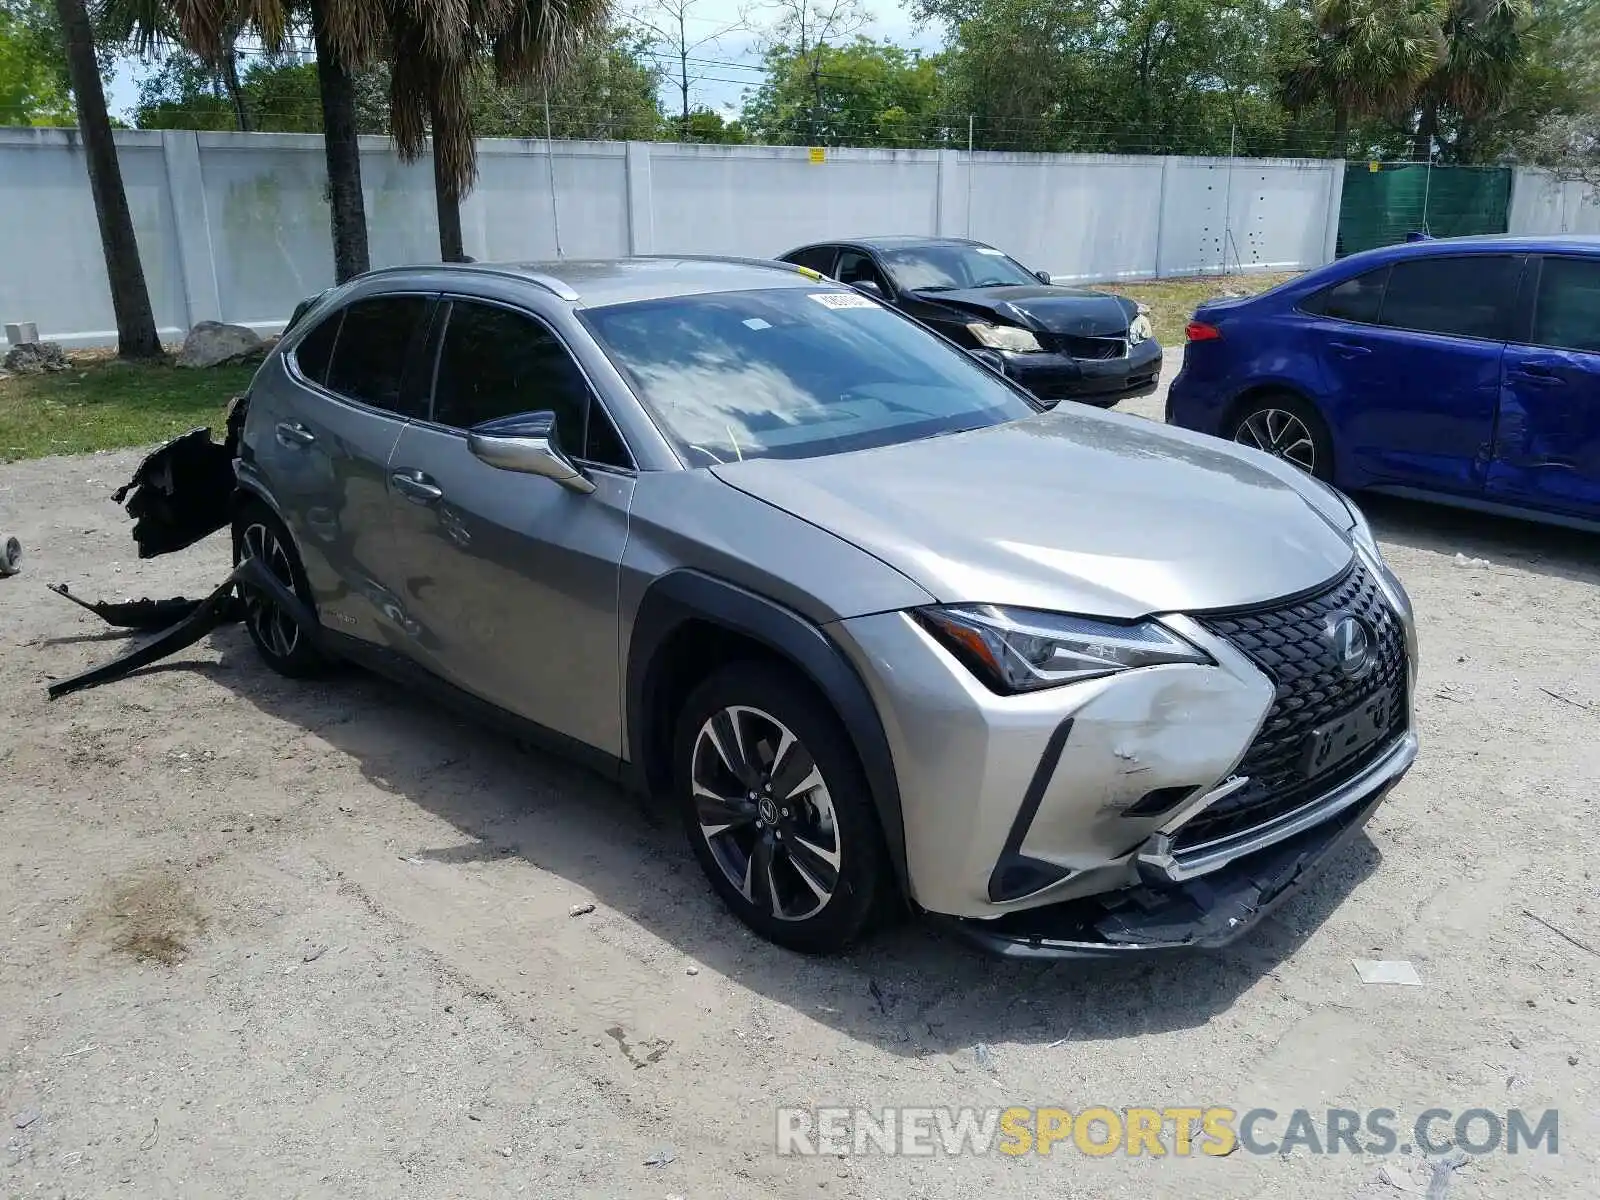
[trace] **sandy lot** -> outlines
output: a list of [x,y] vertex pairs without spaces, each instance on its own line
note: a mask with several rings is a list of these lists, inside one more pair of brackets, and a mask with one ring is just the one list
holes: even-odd
[[[1336,1198],[1428,1194],[1421,1159],[1236,1153],[1223,1159],[1031,1158],[779,1158],[772,1152],[775,1104],[1024,1104],[1396,1109],[1402,1130],[1424,1108],[1560,1110],[1560,1154],[1479,1157],[1437,1185],[1449,1197],[1589,1197],[1600,1177],[1600,960],[1527,914],[1599,948],[1600,539],[1409,505],[1371,504],[1387,552],[1411,590],[1422,622],[1421,761],[1349,854],[1244,944],[1220,955],[1116,966],[994,964],[908,924],[839,961],[806,961],[753,939],[719,909],[672,825],[580,770],[509,745],[354,672],[305,687],[262,670],[240,629],[229,629],[136,678],[51,704],[44,685],[116,653],[121,640],[43,588],[61,580],[88,596],[200,594],[227,569],[222,540],[142,565],[110,495],[138,458],[119,453],[0,466],[0,523],[26,545],[25,572],[0,586],[0,1194],[18,1197],[210,1196],[1051,1197]],[[1363,985],[1352,959],[1410,959],[1423,987]]]

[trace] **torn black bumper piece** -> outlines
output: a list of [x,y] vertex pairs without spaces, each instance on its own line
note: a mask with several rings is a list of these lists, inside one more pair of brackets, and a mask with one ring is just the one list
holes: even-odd
[[112,495],[134,521],[133,535],[141,560],[187,548],[228,524],[231,498],[236,488],[235,463],[238,418],[243,406],[234,406],[228,416],[228,438],[222,443],[213,442],[210,428],[198,428],[173,439],[154,450],[138,465],[131,480]]
[[1235,941],[1297,892],[1357,836],[1390,789],[1391,783],[1339,816],[1255,854],[1237,860],[1212,873],[1168,887],[1141,886],[1011,913],[991,920],[934,916],[936,923],[982,951],[999,957],[1045,959],[1076,958],[1113,958],[1184,949],[1215,949]]
[[[119,602],[90,602],[72,594],[67,584],[47,584],[50,590],[92,613],[108,624],[123,629],[150,631],[166,629],[185,619],[206,602],[182,597],[160,600],[143,599]],[[235,597],[235,608],[228,620],[235,621],[242,619],[243,610]]]
[[[253,592],[288,614],[314,646],[320,643],[320,629],[308,608],[257,559],[245,559],[220,586],[202,601],[132,601],[132,607],[141,604],[191,606],[176,624],[110,662],[49,686],[48,695],[52,699],[115,681],[192,645],[217,627],[238,621],[246,614],[240,595]],[[62,588],[53,590],[98,613],[98,607],[79,600]],[[124,606],[107,605],[113,612]]]

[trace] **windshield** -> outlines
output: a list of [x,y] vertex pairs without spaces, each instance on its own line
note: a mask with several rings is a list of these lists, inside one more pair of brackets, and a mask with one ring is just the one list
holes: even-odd
[[587,310],[581,316],[659,424],[692,465],[702,466],[763,457],[806,458],[890,444],[1007,422],[1037,411],[1022,395],[949,343],[856,292],[785,288],[644,301]]
[[886,250],[881,255],[896,286],[902,290],[933,291],[1020,285],[1038,285],[1041,281],[1019,264],[994,248],[967,244],[946,243],[917,246]]

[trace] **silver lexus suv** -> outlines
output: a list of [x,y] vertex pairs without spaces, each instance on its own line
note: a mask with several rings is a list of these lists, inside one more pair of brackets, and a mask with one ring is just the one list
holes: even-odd
[[239,459],[234,553],[264,563],[278,583],[247,594],[247,628],[268,664],[293,676],[345,659],[409,681],[521,734],[568,751],[677,808],[709,882],[739,918],[770,939],[804,951],[837,952],[895,906],[934,915],[990,951],[1021,956],[1112,955],[1237,937],[1357,832],[1418,752],[1411,712],[1416,653],[1410,604],[1356,507],[1306,474],[1259,453],[1141,419],[1068,405],[1049,412],[975,358],[866,296],[794,267],[731,260],[637,259],[586,264],[432,266],[372,272],[305,305],[250,387]]

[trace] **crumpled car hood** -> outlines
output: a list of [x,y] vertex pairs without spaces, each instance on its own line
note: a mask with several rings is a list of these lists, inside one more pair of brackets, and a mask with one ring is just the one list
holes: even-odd
[[871,450],[802,460],[758,459],[711,468],[722,481],[840,537],[896,568],[942,602],[985,602],[1130,619],[1158,612],[1195,611],[1256,604],[1313,588],[1337,574],[1352,558],[1348,513],[1336,496],[1299,483],[1263,456],[1139,418],[1069,407],[1000,426]]
[[920,299],[1007,324],[1053,333],[1077,336],[1114,336],[1126,333],[1133,314],[1132,307],[1116,296],[1089,290],[1047,286],[1042,284],[916,293]]

